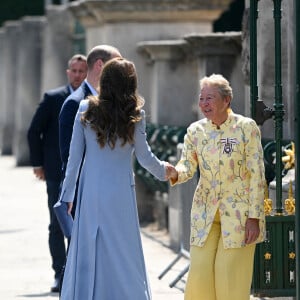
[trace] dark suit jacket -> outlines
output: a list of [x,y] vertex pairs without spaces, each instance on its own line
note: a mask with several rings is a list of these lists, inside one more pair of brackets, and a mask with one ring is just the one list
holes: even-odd
[[85,81],[84,81],[79,88],[70,95],[65,101],[61,109],[59,116],[59,142],[60,154],[63,166],[63,173],[64,173],[68,160],[69,155],[69,151],[72,135],[73,130],[73,126],[76,114],[78,110],[80,101],[86,98],[90,95],[92,95],[92,93]]
[[59,138],[58,115],[65,100],[70,94],[70,87],[68,85],[46,92],[34,115],[27,134],[28,141],[30,152],[31,165],[35,167],[41,166],[44,168],[46,180],[61,181],[61,172],[62,166],[59,148]]

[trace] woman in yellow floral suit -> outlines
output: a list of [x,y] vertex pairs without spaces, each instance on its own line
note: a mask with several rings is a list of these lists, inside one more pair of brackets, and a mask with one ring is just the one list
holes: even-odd
[[214,74],[200,80],[200,92],[199,106],[204,116],[201,120],[193,123],[189,126],[184,141],[182,156],[175,169],[169,169],[169,177],[172,185],[184,182],[191,179],[199,166],[200,178],[194,196],[191,212],[191,244],[190,251],[191,263],[185,291],[185,300],[249,300],[255,248],[255,244],[263,241],[265,228],[265,220],[263,203],[264,197],[264,167],[260,131],[254,120],[234,113],[230,107],[233,94],[228,81],[221,75]]

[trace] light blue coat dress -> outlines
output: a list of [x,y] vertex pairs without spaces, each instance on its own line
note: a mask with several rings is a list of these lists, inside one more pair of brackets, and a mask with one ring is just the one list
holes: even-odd
[[102,149],[97,142],[95,133],[88,125],[84,127],[80,121],[81,112],[87,109],[89,101],[85,100],[81,102],[75,121],[66,174],[61,193],[61,201],[70,202],[74,198],[76,182],[82,157],[85,149],[85,156],[80,176],[76,213],[74,222],[61,295],[61,300],[151,300],[150,288],[147,278],[139,228],[135,191],[135,183],[133,169],[133,155],[134,151],[139,163],[160,180],[165,180],[165,163],[157,159],[152,153],[146,141],[145,124],[145,114],[142,110],[143,119],[136,124],[133,145],[127,144],[121,148],[119,140],[114,150],[106,146]]

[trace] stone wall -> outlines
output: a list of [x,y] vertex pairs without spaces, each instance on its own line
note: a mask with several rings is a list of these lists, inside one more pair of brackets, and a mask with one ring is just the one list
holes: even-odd
[[155,87],[151,84],[152,80],[152,69],[153,65],[140,54],[137,46],[141,41],[176,40],[189,33],[196,32],[202,32],[203,33],[212,31],[212,22],[219,17],[222,11],[226,9],[230,1],[222,1],[218,0],[210,1],[206,0],[202,1],[188,0],[183,2],[178,0],[146,1],[142,0],[136,1],[129,0],[123,1],[101,1],[86,1],[76,2],[70,5],[70,9],[75,17],[79,19],[86,29],[86,40],[87,50],[98,44],[110,44],[116,46],[121,52],[123,56],[135,62],[139,78],[139,90],[146,100],[145,109],[149,114],[149,120],[156,121],[156,115],[152,113],[151,105],[152,97],[155,92]]

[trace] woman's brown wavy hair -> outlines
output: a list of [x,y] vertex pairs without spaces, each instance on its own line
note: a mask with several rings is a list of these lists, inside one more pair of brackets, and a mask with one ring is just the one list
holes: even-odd
[[141,108],[144,103],[144,99],[137,93],[137,76],[134,64],[131,62],[122,58],[115,58],[110,60],[104,65],[100,79],[100,93],[98,97],[90,97],[88,109],[81,117],[81,122],[85,125],[89,125],[96,133],[97,141],[102,149],[107,143],[111,149],[114,149],[117,139],[122,139],[122,147],[127,143],[134,143],[134,133],[135,123],[141,120]]

